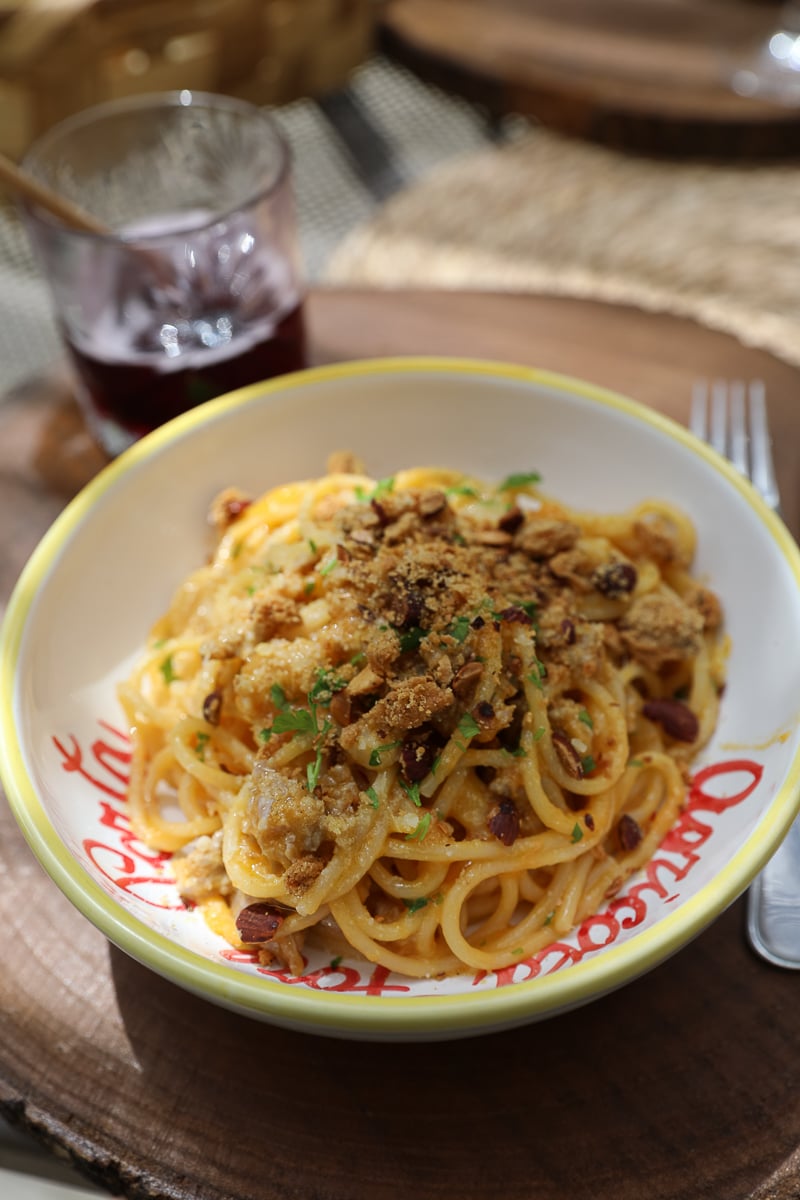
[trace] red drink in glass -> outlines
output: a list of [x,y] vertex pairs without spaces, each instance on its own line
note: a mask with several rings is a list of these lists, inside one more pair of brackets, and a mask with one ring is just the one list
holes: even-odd
[[127,360],[104,358],[81,350],[67,339],[66,345],[88,399],[100,422],[116,424],[137,437],[204,401],[260,380],[300,369],[306,365],[306,346],[303,308],[300,304],[273,322],[265,322],[262,329],[249,338],[234,339],[217,353],[207,350],[187,354],[184,360],[156,359],[144,352]]
[[26,159],[27,170],[89,211],[109,228],[107,235],[68,228],[33,206],[25,210],[29,230],[53,294],[55,315],[75,372],[79,398],[98,441],[112,456],[155,427],[217,395],[306,366],[303,307],[288,150],[276,125],[260,108],[230,98],[183,92],[131,98],[85,111],[55,127],[33,147]]

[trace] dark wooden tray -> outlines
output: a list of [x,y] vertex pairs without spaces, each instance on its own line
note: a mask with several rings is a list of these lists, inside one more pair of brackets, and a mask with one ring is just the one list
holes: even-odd
[[778,25],[781,4],[767,0],[494,0],[387,0],[382,15],[379,38],[384,51],[429,81],[487,107],[493,114],[522,113],[558,130],[618,148],[663,156],[773,158],[800,154],[800,106],[736,94],[729,82],[732,73]]
[[[35,862],[4,803],[0,803],[0,1113],[73,1160],[83,1174],[116,1195],[177,1200],[390,1200],[409,1194],[424,1200],[785,1200],[800,1196],[800,1034],[797,974],[769,968],[746,945],[741,900],[692,944],[638,982],[575,1012],[509,1033],[431,1045],[358,1044],[290,1033],[224,1011],[179,990],[117,951],[68,903]],[[580,301],[483,295],[340,292],[314,294],[309,309],[316,357],[327,360],[395,353],[459,353],[526,362],[589,378],[683,418],[693,377],[726,374],[766,379],[788,519],[797,530],[800,371],[686,321]],[[0,403],[0,595],[6,596],[23,561],[63,502],[103,461],[86,436],[62,379],[37,380]]]

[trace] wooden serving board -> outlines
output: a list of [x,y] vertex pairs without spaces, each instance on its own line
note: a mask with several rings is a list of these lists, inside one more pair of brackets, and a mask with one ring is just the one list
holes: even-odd
[[669,156],[773,157],[800,153],[800,107],[769,99],[744,97],[730,87],[731,74],[778,27],[781,4],[766,0],[491,0],[386,0],[380,30],[381,48],[427,80],[488,107],[493,114],[522,113],[564,132],[624,149]]
[[[800,975],[768,967],[747,947],[740,901],[693,943],[645,977],[581,1010],[511,1032],[429,1045],[359,1044],[291,1033],[224,1011],[165,982],[111,946],[66,900],[36,864],[3,801],[0,811],[0,1113],[74,1161],[83,1174],[117,1196],[188,1200],[391,1200],[409,1194],[423,1200],[792,1200],[800,1194]],[[623,391],[679,419],[685,418],[692,379],[723,374],[766,379],[788,521],[798,531],[798,461],[793,449],[800,430],[800,371],[726,337],[676,319],[568,299],[429,293],[317,292],[309,302],[315,358],[326,361],[391,354],[442,353],[506,359],[554,369]],[[0,403],[0,593],[6,598],[19,567],[69,495],[101,465],[60,377],[35,381]]]

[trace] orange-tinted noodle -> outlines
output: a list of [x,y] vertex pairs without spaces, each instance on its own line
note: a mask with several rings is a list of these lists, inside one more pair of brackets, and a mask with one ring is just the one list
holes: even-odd
[[182,895],[200,905],[210,925],[233,945],[257,946],[263,959],[302,971],[304,944],[323,941],[332,954],[352,953],[411,976],[506,967],[544,947],[596,911],[655,850],[684,802],[688,764],[715,728],[724,659],[719,602],[689,574],[696,538],[691,520],[671,505],[651,500],[617,516],[572,511],[539,492],[535,477],[513,477],[496,487],[448,470],[413,469],[379,482],[349,470],[274,489],[252,502],[231,490],[215,502],[216,543],[212,556],[179,589],[121,694],[135,743],[129,807],[136,832],[148,845],[171,852]]

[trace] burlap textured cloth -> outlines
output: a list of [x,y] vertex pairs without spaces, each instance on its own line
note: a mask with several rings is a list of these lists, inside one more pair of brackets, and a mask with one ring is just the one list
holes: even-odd
[[391,199],[368,223],[352,231],[329,260],[325,277],[329,283],[386,287],[419,286],[527,291],[606,300],[691,317],[800,365],[800,164],[748,164],[680,163],[634,157],[534,128],[506,146],[486,148],[452,160]]

